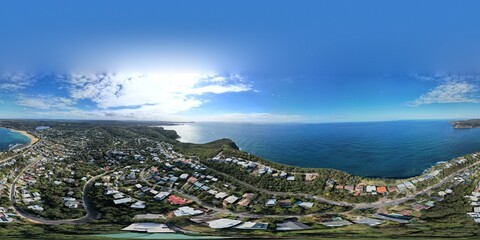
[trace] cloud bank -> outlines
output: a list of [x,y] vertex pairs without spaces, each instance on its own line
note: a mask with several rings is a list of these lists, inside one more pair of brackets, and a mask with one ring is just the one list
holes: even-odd
[[480,75],[462,75],[452,74],[450,75],[440,74],[424,76],[418,75],[413,75],[413,77],[423,81],[432,81],[437,83],[437,86],[430,90],[413,101],[407,103],[408,106],[416,107],[418,106],[431,104],[452,103],[480,103],[479,87],[480,79]]
[[[187,120],[180,114],[199,108],[206,103],[215,95],[254,91],[252,84],[239,74],[203,74],[183,72],[177,73],[163,73],[142,74],[130,73],[73,74],[57,74],[43,75],[42,81],[48,81],[46,85],[53,86],[58,85],[57,89],[53,89],[53,93],[36,93],[35,89],[42,91],[42,87],[33,86],[41,76],[33,74],[0,74],[0,92],[12,93],[13,99],[16,105],[43,111],[40,115],[63,115],[75,118],[124,119],[174,120],[178,119]],[[28,87],[28,91],[21,91]]]

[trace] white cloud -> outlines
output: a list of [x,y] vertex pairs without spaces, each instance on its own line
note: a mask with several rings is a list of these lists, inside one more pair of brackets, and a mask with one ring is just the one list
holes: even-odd
[[252,89],[241,76],[237,75],[221,76],[223,75],[205,75],[190,73],[159,73],[155,74],[118,74],[66,75],[64,77],[69,86],[69,91],[72,98],[77,100],[86,99],[90,100],[96,104],[98,108],[93,114],[126,117],[162,116],[175,114],[186,111],[200,106],[208,100],[202,95],[211,94],[220,94],[232,92],[238,92],[251,91]]
[[406,104],[412,106],[418,106],[427,104],[442,103],[479,103],[480,101],[477,95],[478,91],[478,87],[474,84],[464,81],[457,82],[455,81],[448,81],[439,85],[425,94],[424,94],[414,101]]
[[440,73],[437,73],[428,75],[416,74],[411,74],[410,77],[423,81],[427,81],[446,82],[450,82],[471,81],[479,81],[480,79],[480,75],[476,74],[452,74]]
[[[199,108],[211,99],[211,94],[219,94],[255,91],[252,87],[251,82],[246,81],[241,75],[235,74],[226,75],[186,73],[156,73],[152,74],[74,74],[52,75],[51,80],[62,81],[60,89],[65,90],[68,95],[59,96],[50,94],[36,95],[24,93],[18,94],[13,100],[20,106],[41,110],[33,113],[39,116],[55,116],[63,118],[108,119],[140,119],[144,120],[199,121],[252,122],[296,122],[304,120],[301,116],[264,113],[235,113],[210,116],[211,115],[196,116],[184,113],[195,108]],[[33,84],[33,79],[37,79],[39,75],[33,76],[9,75],[7,79],[13,84],[20,83],[18,87],[4,87],[11,89],[20,90]],[[84,100],[93,102],[88,108],[76,106],[84,106]]]
[[16,103],[21,106],[35,108],[45,110],[58,109],[65,110],[70,109],[70,110],[75,108],[73,106],[77,103],[73,100],[68,98],[51,96],[44,95],[32,96],[26,96],[22,95],[17,98]]
[[31,74],[23,73],[10,73],[4,72],[6,73],[0,73],[0,90],[8,90],[12,91],[19,90],[23,89],[32,85],[40,75]]

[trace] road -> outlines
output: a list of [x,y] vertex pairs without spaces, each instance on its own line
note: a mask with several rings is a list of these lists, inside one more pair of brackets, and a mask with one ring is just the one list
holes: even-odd
[[[406,202],[413,199],[418,196],[426,193],[433,189],[440,187],[447,182],[453,179],[456,174],[479,164],[480,162],[476,162],[453,173],[439,182],[420,191],[406,196],[402,198],[387,200],[382,200],[371,203],[351,203],[332,200],[317,196],[313,196],[309,194],[284,192],[278,192],[262,189],[234,178],[235,182],[248,188],[263,193],[276,196],[295,196],[309,199],[333,205],[348,207],[352,207],[352,209],[362,209],[379,208],[387,206],[396,205]],[[100,174],[89,179],[83,187],[83,203],[87,213],[85,216],[75,219],[51,220],[36,216],[26,212],[16,205],[16,184],[25,171],[39,162],[42,158],[39,158],[29,164],[21,170],[11,185],[10,192],[10,199],[15,209],[20,216],[36,223],[53,225],[62,224],[83,224],[99,218],[101,214],[93,208],[93,204],[87,193],[94,182],[98,178],[115,170],[113,170]],[[203,201],[197,197],[177,189],[172,188],[171,190],[196,202],[207,209],[220,213],[241,217],[255,218],[270,217],[302,217],[306,215],[296,215],[292,214],[284,215],[269,215],[249,213],[241,213],[233,212],[227,209],[216,207],[209,203]],[[139,175],[140,180],[151,186],[155,186],[144,177],[146,168],[144,168]],[[225,176],[225,174],[216,170],[209,168],[217,174]],[[33,145],[28,150],[30,149]]]
[[453,173],[436,184],[433,185],[413,194],[408,195],[402,198],[394,199],[386,201],[380,201],[372,203],[356,203],[354,209],[362,209],[379,208],[387,206],[397,205],[408,201],[414,199],[418,196],[426,193],[433,189],[439,188],[440,187],[447,182],[451,180],[459,173],[465,170],[473,167],[480,164],[480,162],[476,161],[478,162],[472,164]]
[[[317,196],[313,196],[310,194],[298,193],[284,192],[280,192],[272,191],[260,188],[259,188],[248,183],[242,181],[235,178],[233,178],[235,182],[246,187],[254,190],[260,192],[270,195],[277,196],[295,196],[314,200],[319,202],[326,203],[332,205],[347,207],[354,207],[355,205],[351,203],[339,201],[336,201]],[[211,168],[208,169],[214,172],[218,175],[221,175],[227,177],[226,174]]]
[[[295,218],[306,217],[304,216],[315,215],[313,214],[306,215],[304,214],[297,214],[299,215],[291,214],[275,214],[271,215],[265,214],[257,214],[245,212],[241,213],[242,212],[234,212],[230,210],[223,208],[219,208],[214,206],[210,203],[204,201],[193,195],[184,192],[184,191],[172,188],[168,188],[180,196],[185,197],[197,203],[204,208],[219,213],[223,214],[227,214],[233,216],[245,218],[257,218],[272,217]],[[145,167],[140,173],[140,180],[150,186],[157,186],[151,183],[145,178],[144,174],[145,172]],[[324,214],[329,214],[328,212]]]
[[[348,207],[353,207],[353,209],[366,209],[379,208],[387,206],[397,205],[408,201],[414,199],[419,195],[424,194],[433,189],[437,188],[441,186],[445,183],[449,181],[457,174],[465,170],[480,164],[480,161],[477,162],[458,170],[447,177],[443,179],[438,183],[433,185],[413,194],[408,195],[402,198],[387,200],[380,200],[376,202],[370,203],[351,203],[339,201],[330,200],[322,197],[317,196],[313,196],[309,194],[271,191],[263,189],[257,187],[237,179],[233,178],[237,183],[254,190],[268,194],[278,196],[285,196],[285,195],[302,197],[333,205]],[[208,169],[218,174],[225,176],[226,174],[211,168]]]
[[16,185],[18,181],[25,171],[39,162],[42,158],[39,158],[28,165],[20,171],[18,175],[14,180],[10,188],[10,200],[18,215],[32,222],[40,224],[56,225],[63,224],[83,224],[99,218],[100,214],[94,207],[87,193],[95,180],[112,171],[105,172],[101,174],[95,176],[89,179],[85,184],[83,188],[83,205],[87,212],[85,216],[75,219],[70,219],[54,220],[48,219],[30,214],[25,211],[21,208],[17,206],[16,201]]

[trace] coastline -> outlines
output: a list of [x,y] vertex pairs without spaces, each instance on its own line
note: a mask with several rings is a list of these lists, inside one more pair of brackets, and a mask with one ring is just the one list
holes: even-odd
[[[163,127],[167,130],[175,130],[180,137],[176,140],[182,143],[189,143],[202,144],[226,137],[234,140],[241,149],[273,162],[304,168],[327,168],[341,170],[357,176],[370,178],[406,179],[420,175],[442,161],[448,161],[457,157],[472,153],[479,152],[480,139],[476,136],[480,130],[466,131],[455,131],[449,122],[442,120],[431,120],[427,121],[406,121],[384,122],[388,125],[360,123],[347,124],[343,123],[333,124],[330,128],[327,124],[257,125],[253,124],[239,125],[202,123],[179,126]],[[363,130],[365,127],[383,132],[396,132],[400,137],[393,138],[384,133],[373,133]],[[292,147],[302,147],[298,151]],[[452,146],[463,146],[458,148]]]
[[7,129],[21,134],[29,138],[30,140],[30,142],[29,143],[24,145],[23,147],[29,146],[34,144],[40,140],[26,131],[8,128],[5,129]]
[[[365,176],[354,174],[344,170],[334,168],[322,167],[312,167],[312,168],[289,164],[281,163],[265,158],[256,156],[262,161],[259,162],[263,164],[267,163],[270,166],[284,166],[288,168],[297,168],[302,170],[294,173],[316,173],[316,170],[332,170],[342,172],[347,174],[351,176],[363,178],[361,182],[366,185],[372,184],[376,185],[381,184],[385,185],[390,181],[396,184],[401,183],[415,179],[424,176],[428,175],[446,164],[456,162],[459,158],[464,158],[469,155],[473,155],[477,154],[480,155],[480,151],[475,151],[460,155],[459,155],[449,159],[450,160],[437,161],[427,168],[424,169],[421,173],[410,176],[402,177],[396,177],[374,176]],[[208,144],[210,142],[204,143],[199,143],[185,142],[178,140],[182,137],[177,134],[180,137],[175,141],[182,143],[198,145]],[[256,155],[248,151],[243,150],[239,148],[239,151],[254,155]],[[177,130],[171,129],[164,129],[167,130],[175,131]],[[234,143],[236,143],[233,140],[226,138]],[[218,139],[211,142],[214,142],[222,139]]]

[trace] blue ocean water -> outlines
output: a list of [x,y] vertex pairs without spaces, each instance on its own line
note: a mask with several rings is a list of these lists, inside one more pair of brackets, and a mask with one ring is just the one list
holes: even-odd
[[16,144],[28,144],[30,141],[30,139],[22,134],[8,129],[2,128],[0,128],[0,151],[4,151],[7,150],[12,146]]
[[251,124],[229,123],[196,123],[174,126],[168,126],[164,128],[176,130],[181,137],[180,141],[186,142],[203,143],[222,138],[230,138],[243,150],[272,161],[280,163],[305,167],[315,167],[339,169],[359,176],[403,178],[417,175],[440,161],[446,161],[470,153],[480,151],[480,129],[455,129],[445,120],[433,121],[402,121],[380,122],[349,123],[307,124]]

